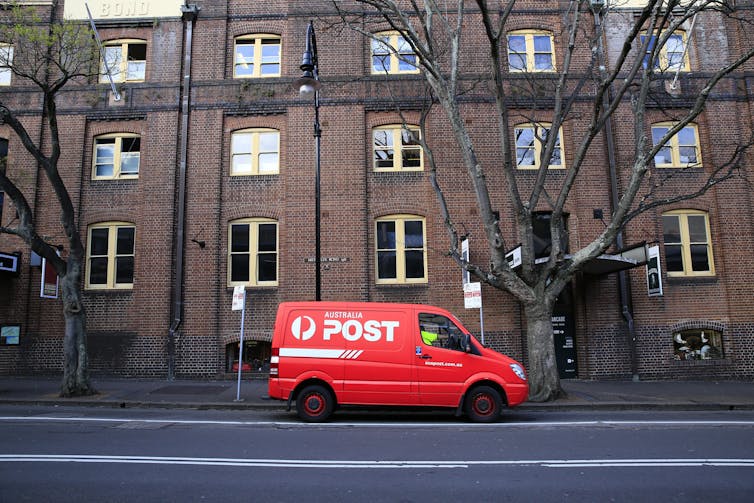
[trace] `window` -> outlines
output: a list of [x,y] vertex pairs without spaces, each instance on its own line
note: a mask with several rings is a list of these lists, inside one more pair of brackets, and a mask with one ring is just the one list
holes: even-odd
[[256,218],[238,220],[230,222],[229,231],[228,286],[244,285],[251,286],[277,286],[278,252],[278,226],[276,221],[270,219]]
[[[666,143],[657,153],[654,158],[655,166],[663,168],[681,168],[693,166],[700,167],[701,165],[700,149],[698,141],[697,125],[689,124],[683,128]],[[652,133],[653,145],[657,145],[662,138],[675,126],[671,123],[660,123],[652,126]]]
[[676,360],[688,360],[719,359],[724,357],[723,348],[722,333],[716,330],[704,329],[690,329],[676,332],[673,336],[674,355]]
[[10,67],[12,65],[14,49],[12,45],[0,43],[0,86],[10,86],[12,73]]
[[107,222],[90,226],[88,233],[87,262],[87,273],[86,288],[91,289],[133,289],[134,272],[135,228],[133,224],[122,222]]
[[662,217],[663,225],[663,233],[666,268],[669,276],[714,276],[714,268],[710,238],[708,216],[705,212],[690,210],[679,210],[665,213]]
[[111,134],[95,138],[94,147],[93,179],[116,179],[137,178],[139,174],[140,162],[140,136],[133,134]]
[[[545,258],[550,255],[552,248],[551,217],[551,212],[533,212],[532,217],[533,245],[534,247],[535,259]],[[560,232],[561,239],[560,242],[560,250],[564,253],[568,253],[568,235],[567,216],[564,214],[563,223]]]
[[380,171],[419,171],[423,169],[423,150],[419,143],[420,133],[419,127],[394,125],[392,126],[381,127],[373,129],[374,169]]
[[145,80],[145,75],[147,46],[145,42],[141,40],[119,40],[117,41],[107,42],[104,47],[104,60],[101,71],[100,82],[104,83],[109,82],[107,74],[109,70],[114,82],[137,82]]
[[[664,46],[660,48],[659,53],[655,55],[652,66],[654,71],[663,72],[689,71],[690,69],[688,58],[686,51],[686,37],[684,32],[678,31],[669,36]],[[646,49],[643,64],[645,68],[648,66],[657,42],[657,36],[652,35]],[[643,47],[648,35],[646,33],[640,36],[640,40]]]
[[538,31],[526,30],[511,32],[507,37],[508,43],[508,51],[509,69],[513,72],[555,72],[555,65],[553,37],[551,33]]
[[371,45],[372,63],[372,74],[379,74],[383,73],[392,74],[415,73],[420,72],[417,66],[417,57],[409,43],[397,32],[383,32],[375,34],[376,39],[372,39]]
[[277,174],[279,170],[279,131],[272,129],[250,129],[233,132],[231,139],[231,175],[254,175]]
[[[525,124],[516,126],[514,131],[516,147],[516,161],[518,169],[539,169],[541,162],[541,157],[544,143],[545,143],[550,130],[547,124],[533,125],[535,124]],[[560,169],[564,168],[563,155],[561,141],[562,136],[559,132],[548,167],[552,169]]]
[[418,317],[422,341],[425,345],[465,352],[467,348],[471,352],[471,345],[470,338],[452,321],[445,316],[431,313],[420,313]]
[[376,253],[377,283],[425,283],[427,279],[426,247],[423,218],[410,215],[398,215],[384,218],[376,221]]
[[236,38],[234,54],[234,78],[251,78],[274,77],[280,76],[281,60],[281,41],[280,36],[264,34],[256,34]]

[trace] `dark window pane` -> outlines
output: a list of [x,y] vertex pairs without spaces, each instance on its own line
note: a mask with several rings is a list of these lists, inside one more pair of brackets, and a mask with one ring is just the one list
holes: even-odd
[[245,224],[231,225],[231,252],[250,252],[249,237],[249,225]]
[[683,272],[683,265],[681,251],[681,246],[677,245],[669,245],[665,244],[665,251],[666,267],[669,272]]
[[249,282],[249,256],[244,254],[245,255],[231,255],[231,281],[236,282]]
[[396,272],[396,254],[393,250],[388,252],[378,252],[378,279],[394,279],[397,277]]
[[403,161],[402,159],[403,168],[412,168],[421,166],[421,151],[418,149],[404,149],[402,153]]
[[407,221],[404,223],[405,243],[405,248],[423,248],[424,244],[423,235],[423,225],[422,221]]
[[395,226],[395,222],[377,222],[377,248],[381,250],[389,249],[393,251],[396,247]]
[[262,282],[265,281],[276,281],[277,263],[277,255],[272,253],[260,253],[258,256],[258,265],[257,267],[258,281]]
[[259,240],[258,247],[258,251],[277,251],[277,224],[260,224],[258,228]]
[[108,243],[109,229],[105,228],[99,228],[97,229],[92,229],[91,233],[90,252],[90,256],[108,255]]
[[116,254],[119,255],[132,255],[134,252],[134,240],[135,228],[119,228],[117,231]]
[[707,243],[706,219],[703,215],[688,215],[689,238],[691,243]]
[[132,284],[134,275],[134,257],[120,257],[116,259],[116,276],[115,280],[116,284]]
[[105,256],[101,258],[94,258],[90,260],[89,269],[89,284],[107,284],[107,268],[108,260]]
[[143,61],[146,60],[146,56],[147,48],[146,44],[128,44],[128,59],[131,60]]
[[710,271],[710,267],[708,253],[708,247],[705,245],[691,245],[691,250],[692,270],[698,272]]
[[424,277],[424,266],[423,251],[407,251],[405,255],[406,263],[406,278],[410,278],[412,279]]
[[673,215],[668,216],[663,216],[663,239],[666,244],[676,244],[681,242],[680,231],[680,222],[678,217]]

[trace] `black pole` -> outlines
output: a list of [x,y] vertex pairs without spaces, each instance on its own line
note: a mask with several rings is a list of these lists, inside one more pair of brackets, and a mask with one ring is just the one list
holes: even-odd
[[302,78],[297,81],[302,91],[306,87],[309,91],[314,90],[314,113],[315,161],[315,301],[321,301],[321,200],[320,180],[321,160],[321,130],[319,118],[319,91],[320,85],[318,73],[318,59],[315,33],[312,20],[307,28],[306,44],[300,68],[304,73]]

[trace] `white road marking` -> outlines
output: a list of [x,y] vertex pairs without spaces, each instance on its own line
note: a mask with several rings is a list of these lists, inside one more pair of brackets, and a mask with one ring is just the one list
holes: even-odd
[[465,428],[550,428],[616,426],[677,427],[693,426],[708,427],[731,426],[754,427],[754,420],[612,420],[501,422],[496,423],[436,422],[352,422],[308,423],[296,421],[266,421],[167,419],[121,418],[57,416],[46,415],[42,416],[0,416],[0,422],[83,422],[163,424],[237,426],[254,426],[300,428],[341,428],[345,427],[374,428],[416,428],[420,429],[433,428],[450,428],[454,429]]
[[534,466],[557,468],[609,467],[615,468],[636,467],[749,467],[754,468],[754,459],[697,458],[693,459],[674,458],[668,459],[598,459],[576,460],[380,460],[375,461],[351,460],[259,459],[227,458],[167,457],[135,456],[21,454],[1,454],[0,462],[62,462],[85,463],[185,465],[251,467],[298,468],[388,469],[468,468],[474,466]]

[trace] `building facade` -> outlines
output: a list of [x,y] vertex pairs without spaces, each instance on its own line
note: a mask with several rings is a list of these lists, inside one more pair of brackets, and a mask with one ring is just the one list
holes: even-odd
[[[247,288],[244,360],[253,370],[266,369],[276,307],[283,301],[315,298],[315,107],[295,89],[310,20],[316,29],[319,74],[321,287],[322,299],[429,303],[449,309],[480,336],[480,311],[465,309],[461,269],[447,254],[449,242],[426,158],[413,135],[425,135],[438,163],[438,183],[446,190],[454,221],[468,231],[470,260],[483,263],[487,253],[475,198],[445,114],[435,106],[419,131],[426,90],[409,48],[387,24],[379,29],[382,45],[340,25],[329,1],[236,0],[218,1],[97,0],[89,2],[113,84],[106,78],[65,87],[57,102],[64,144],[60,167],[74,202],[87,252],[84,283],[91,372],[129,376],[217,376],[233,370],[239,353],[240,313],[231,310],[232,289],[239,284]],[[748,185],[737,180],[721,184],[700,197],[646,213],[626,226],[624,240],[659,251],[649,264],[618,274],[580,274],[561,297],[554,320],[561,376],[567,378],[725,379],[754,377],[753,201]],[[64,326],[60,301],[45,283],[44,272],[28,246],[13,236],[0,234],[5,270],[0,276],[0,375],[59,373]],[[725,79],[701,115],[655,157],[655,170],[685,166],[664,190],[680,190],[707,177],[710,167],[726,163],[734,145],[752,135],[754,75],[750,62]],[[667,110],[689,107],[700,90],[698,79],[742,54],[748,36],[720,14],[705,14],[678,34],[662,55],[669,77],[660,80],[645,125],[650,138],[673,126]],[[596,142],[568,209],[569,248],[577,249],[600,233],[611,209],[610,157],[620,176],[632,164],[636,133],[621,126],[633,120],[629,102],[615,113],[609,139]],[[509,79],[525,78],[526,69],[547,74],[561,64],[567,39],[562,25],[567,2],[527,2],[512,17],[508,37]],[[507,241],[515,242],[515,220],[505,197],[503,173],[488,168],[502,163],[494,103],[480,90],[462,101],[468,127],[477,142]],[[0,151],[9,172],[29,192],[39,227],[49,243],[65,243],[51,188],[8,126],[0,123]],[[510,294],[482,287],[485,343],[526,362],[522,308]],[[16,111],[39,142],[48,141],[42,122],[40,97],[33,86],[0,67],[0,100]],[[522,179],[537,173],[540,125],[521,120],[511,130]],[[619,56],[623,37],[638,9],[628,4],[611,16],[603,42],[608,65]],[[65,18],[88,22],[83,0],[29,2],[50,22]],[[470,29],[463,64],[465,79],[480,80],[487,66],[482,33]],[[566,171],[577,146],[572,141],[584,127],[578,119],[566,122],[560,132],[559,152],[549,168]],[[12,226],[14,208],[5,196],[0,217],[3,225]],[[751,172],[752,155],[746,154],[745,171]],[[0,39],[0,50],[14,50]]]

